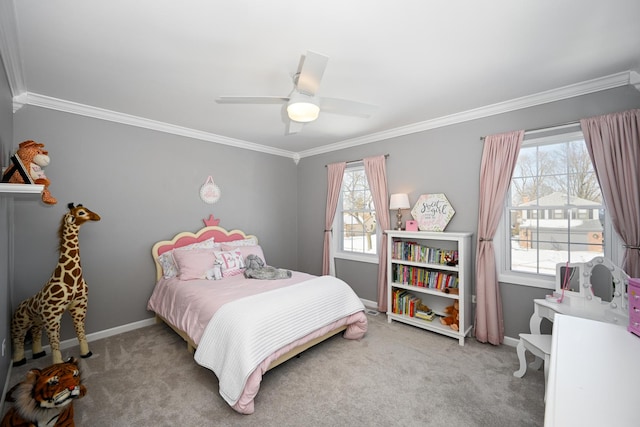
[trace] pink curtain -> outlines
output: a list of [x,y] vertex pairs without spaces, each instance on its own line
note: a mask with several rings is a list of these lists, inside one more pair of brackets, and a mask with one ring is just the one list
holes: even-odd
[[328,180],[327,199],[325,215],[324,242],[322,275],[335,275],[335,269],[334,262],[331,251],[332,231],[332,227],[338,202],[344,173],[346,166],[346,162],[328,164]]
[[[373,200],[376,213],[377,226],[380,231],[388,230],[390,226],[390,219],[388,205],[389,201],[388,198],[386,168],[385,156],[382,155],[363,159],[366,174]],[[377,245],[379,259],[378,278],[378,310],[385,313],[387,309],[387,237],[386,233],[382,232],[380,240]]]
[[639,199],[640,185],[640,109],[626,111],[584,119],[580,121],[585,140],[602,192],[607,210],[610,214],[614,228],[623,240],[626,246],[622,268],[632,277],[640,277],[640,204]]
[[477,301],[475,323],[475,336],[478,341],[499,345],[504,341],[504,325],[493,238],[500,221],[505,199],[517,160],[524,135],[524,130],[489,136],[485,138],[481,165],[478,234],[476,260],[476,291]]

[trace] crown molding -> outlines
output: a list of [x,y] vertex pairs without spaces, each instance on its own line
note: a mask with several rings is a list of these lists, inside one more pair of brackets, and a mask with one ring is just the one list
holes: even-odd
[[144,118],[64,100],[33,93],[27,93],[21,100],[25,104],[84,116],[152,130],[225,145],[246,149],[289,158],[295,159],[296,153],[246,141],[222,136],[211,133]]
[[27,104],[27,101],[28,95],[25,91],[13,97],[13,113],[14,113],[20,109],[25,105]]
[[626,71],[542,92],[453,114],[364,136],[347,140],[298,153],[301,158],[312,156],[406,135],[469,121],[517,110],[566,99],[627,85],[632,84],[640,91],[640,75],[634,71]]
[[640,91],[640,75],[638,72],[634,71],[630,71],[629,74],[629,84],[635,87],[636,90]]
[[14,97],[14,112],[26,104],[133,126],[191,138],[290,158],[297,164],[301,158],[317,155],[398,137],[513,111],[631,84],[640,91],[640,74],[634,71],[626,71],[555,89],[441,117],[355,138],[297,153],[290,151],[278,149],[247,141],[222,136],[215,134],[104,109],[33,93],[23,92]]

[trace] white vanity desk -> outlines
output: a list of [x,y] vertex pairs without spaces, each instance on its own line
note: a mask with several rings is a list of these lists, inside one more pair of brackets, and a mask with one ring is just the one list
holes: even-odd
[[[542,355],[549,359],[552,341],[550,335],[541,335],[540,327],[543,319],[547,319],[553,322],[558,314],[617,325],[625,330],[629,323],[628,302],[626,287],[629,277],[623,270],[611,263],[607,258],[597,257],[586,263],[558,264],[556,270],[556,292],[544,299],[534,299],[534,311],[529,322],[530,334],[520,334],[520,343],[517,349],[521,368],[513,374],[522,378],[527,368],[525,357],[525,349],[532,351],[537,358],[528,367],[539,370],[543,362]],[[595,294],[606,296],[607,302]],[[549,368],[545,365],[545,375]]]
[[563,426],[599,427],[603,426],[630,427],[640,425],[639,413],[637,409],[637,385],[640,381],[640,370],[635,369],[640,351],[640,338],[630,333],[624,328],[611,324],[572,316],[557,315],[553,327],[551,356],[546,394],[545,419],[544,427]]
[[541,334],[540,326],[543,319],[545,318],[553,322],[556,314],[560,314],[615,324],[626,327],[629,321],[628,314],[624,311],[611,309],[610,303],[597,301],[587,304],[584,298],[574,299],[565,296],[561,303],[546,299],[534,299],[534,312],[530,319],[529,326],[532,334]]
[[[546,298],[534,300],[534,312],[529,321],[531,334],[540,334],[540,324],[544,318],[548,319],[553,322],[556,314],[561,314],[620,325],[626,327],[629,321],[628,308],[628,301],[625,288],[629,278],[623,270],[611,263],[607,258],[597,257],[587,263],[575,263],[567,265],[558,264],[556,270],[556,290],[553,295]],[[594,275],[607,273],[607,275],[599,279],[611,285],[608,289],[595,289],[601,293],[608,293],[607,301],[596,295],[592,281]]]

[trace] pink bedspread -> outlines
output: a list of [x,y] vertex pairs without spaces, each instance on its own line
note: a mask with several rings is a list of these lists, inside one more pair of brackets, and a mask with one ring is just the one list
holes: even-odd
[[[292,278],[280,280],[265,280],[247,279],[242,275],[228,277],[218,281],[208,280],[199,280],[181,281],[176,278],[159,280],[148,302],[148,309],[163,317],[170,323],[183,331],[198,345],[207,326],[216,311],[226,303],[245,297],[296,284],[317,277],[306,273],[292,272]],[[241,414],[250,414],[254,412],[254,399],[259,390],[262,377],[272,362],[292,349],[315,339],[338,327],[348,325],[343,336],[348,339],[361,339],[367,331],[367,318],[362,310],[323,327],[283,347],[262,361],[247,379],[245,387],[239,399],[232,408]]]
[[240,398],[232,408],[238,412],[244,414],[251,414],[255,411],[254,404],[254,399],[259,390],[263,374],[267,371],[272,362],[295,347],[300,346],[331,331],[344,325],[348,325],[344,333],[343,337],[349,339],[361,339],[365,334],[368,327],[368,322],[364,312],[360,311],[350,316],[343,318],[312,333],[282,348],[265,359],[253,372],[248,378],[243,392]]
[[197,280],[181,281],[175,277],[170,279],[163,278],[158,281],[148,302],[148,309],[163,317],[170,323],[185,332],[198,345],[208,323],[218,309],[227,302],[267,291],[292,285],[316,277],[309,274],[298,272],[292,272],[292,277],[288,279],[276,280],[266,280],[246,279],[243,275],[239,275],[227,277],[222,280]]

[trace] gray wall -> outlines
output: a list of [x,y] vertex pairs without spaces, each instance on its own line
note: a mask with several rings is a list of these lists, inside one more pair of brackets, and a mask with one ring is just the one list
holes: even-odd
[[[86,325],[89,334],[153,317],[145,306],[155,283],[155,271],[150,250],[155,241],[172,238],[179,231],[200,229],[203,225],[202,219],[213,213],[223,227],[243,229],[258,236],[270,265],[297,269],[297,239],[296,232],[297,168],[292,159],[152,131],[26,105],[14,115],[14,145],[29,138],[44,143],[52,160],[44,171],[51,182],[50,191],[58,200],[58,205],[48,206],[37,200],[20,200],[15,202],[15,261],[14,304],[38,292],[47,281],[57,264],[58,226],[69,202],[82,203],[102,216],[101,222],[85,224],[80,232],[81,259],[85,278],[89,286],[89,307]],[[221,199],[214,205],[204,204],[199,197],[199,189],[210,174],[221,190]],[[75,338],[69,316],[64,315],[62,339]]]
[[[7,351],[0,358],[0,388],[4,387],[7,377],[8,368],[11,360],[10,349],[10,333],[9,329],[11,312],[9,284],[9,269],[11,248],[10,237],[11,233],[10,218],[10,201],[8,197],[0,195],[0,346],[5,339]],[[0,169],[7,164],[13,137],[13,127],[12,96],[4,67],[0,65]]]
[[[172,237],[176,231],[200,229],[201,219],[214,213],[226,228],[239,228],[255,233],[261,239],[269,264],[319,274],[321,270],[326,188],[326,163],[388,153],[387,166],[390,192],[408,192],[413,203],[421,193],[445,192],[457,212],[446,230],[477,232],[478,180],[482,146],[479,136],[518,129],[529,129],[640,106],[640,93],[627,87],[581,97],[302,159],[298,167],[289,159],[30,106],[26,106],[14,115],[14,146],[25,139],[34,139],[46,144],[53,160],[45,171],[52,182],[51,191],[60,203],[52,208],[34,200],[15,201],[15,280],[12,300],[14,304],[38,291],[48,279],[57,261],[57,228],[68,202],[83,203],[103,216],[102,222],[85,224],[80,234],[83,267],[90,289],[87,331],[92,333],[150,318],[145,306],[154,284],[154,267],[149,250],[155,241]],[[543,296],[547,291],[502,283],[506,332],[511,337],[528,329],[528,319],[533,309],[532,299]],[[360,297],[375,301],[377,265],[341,260],[336,271],[352,285]],[[214,205],[206,205],[198,199],[198,190],[209,174],[222,189],[222,199]],[[66,317],[63,326],[63,340],[75,337]]]
[[[587,117],[640,107],[640,92],[629,86],[472,121],[302,159],[300,163],[298,179],[299,187],[298,209],[299,217],[299,267],[317,274],[321,269],[322,250],[322,235],[324,228],[325,197],[327,189],[325,164],[352,160],[374,155],[389,154],[387,169],[389,193],[407,192],[412,205],[422,193],[445,193],[456,212],[446,231],[471,231],[476,239],[477,225],[480,164],[483,146],[480,136],[522,129],[530,129],[554,125]],[[501,288],[505,321],[505,336],[517,337],[519,332],[528,332],[528,320],[533,311],[533,299],[545,297],[547,290],[502,283]],[[377,297],[376,282],[377,265],[344,260],[339,260],[336,267],[337,275],[347,280],[362,298],[375,301]],[[408,211],[403,219],[411,219]],[[473,264],[475,270],[475,243]]]

